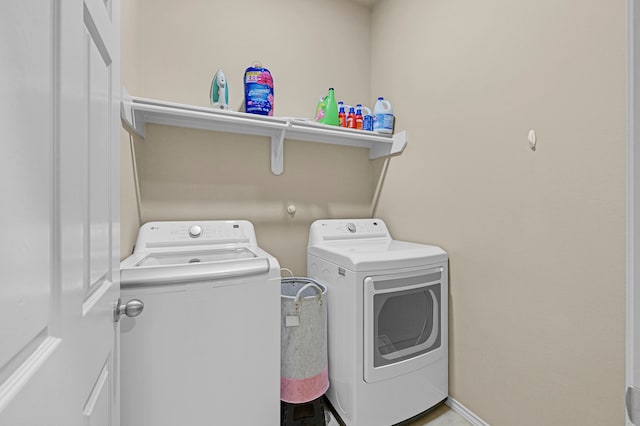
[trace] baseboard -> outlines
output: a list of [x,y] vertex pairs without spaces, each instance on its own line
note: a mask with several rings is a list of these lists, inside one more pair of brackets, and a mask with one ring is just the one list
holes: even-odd
[[474,426],[491,426],[484,421],[474,413],[466,407],[452,397],[448,397],[448,398],[444,403],[451,408],[451,410],[457,413]]

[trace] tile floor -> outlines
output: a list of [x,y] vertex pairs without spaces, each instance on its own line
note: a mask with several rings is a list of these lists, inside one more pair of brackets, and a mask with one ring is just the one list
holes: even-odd
[[[411,422],[408,426],[471,426],[471,424],[458,414],[453,411],[443,403],[438,408],[422,417]],[[339,426],[339,423],[331,416],[326,426]]]
[[423,426],[427,425],[432,426],[471,426],[471,423],[470,423],[458,414],[450,409],[447,405],[443,404],[440,407],[420,418],[410,423],[409,426]]

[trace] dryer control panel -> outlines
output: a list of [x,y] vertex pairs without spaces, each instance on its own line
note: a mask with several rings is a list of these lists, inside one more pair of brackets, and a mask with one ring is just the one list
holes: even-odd
[[383,220],[377,219],[338,219],[334,220],[319,220],[314,222],[310,227],[309,246],[313,246],[325,242],[346,240],[351,241],[361,239],[371,239],[373,238],[387,240],[391,240],[391,236]]

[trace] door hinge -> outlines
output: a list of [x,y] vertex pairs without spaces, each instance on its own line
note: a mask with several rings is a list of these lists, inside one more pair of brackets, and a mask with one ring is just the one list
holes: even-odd
[[628,387],[626,393],[625,398],[627,414],[630,420],[633,425],[640,426],[640,388],[634,387]]

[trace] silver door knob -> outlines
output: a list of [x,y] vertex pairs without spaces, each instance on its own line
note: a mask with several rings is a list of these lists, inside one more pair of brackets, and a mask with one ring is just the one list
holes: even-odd
[[124,314],[128,317],[135,317],[139,315],[143,312],[144,307],[144,303],[137,299],[132,299],[126,303],[121,303],[121,299],[119,298],[114,311],[114,321],[118,322]]

